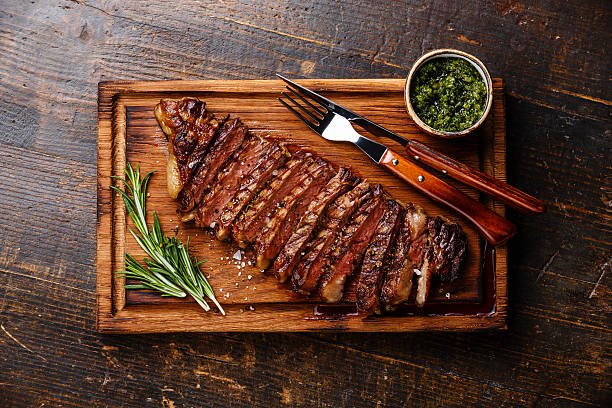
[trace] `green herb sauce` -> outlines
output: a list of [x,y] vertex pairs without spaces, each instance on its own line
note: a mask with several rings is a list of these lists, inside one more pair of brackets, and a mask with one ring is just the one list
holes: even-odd
[[419,68],[412,80],[410,96],[412,106],[416,114],[421,120],[434,129],[447,132],[457,132],[469,128],[482,117],[487,101],[487,87],[481,75],[473,65],[464,59],[455,57],[439,58],[428,61]]

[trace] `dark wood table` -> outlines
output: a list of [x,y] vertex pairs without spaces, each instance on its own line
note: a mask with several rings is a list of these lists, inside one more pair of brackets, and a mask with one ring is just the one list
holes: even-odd
[[[610,406],[610,297],[612,184],[610,178],[612,151],[611,102],[612,3],[608,1],[506,1],[484,2],[282,1],[254,2],[80,1],[0,1],[0,200],[0,407],[133,407],[412,406]],[[341,78],[403,77],[420,54],[441,47],[459,48],[481,57],[494,76],[506,79],[509,181],[546,202],[549,212],[532,218],[509,212],[521,231],[509,245],[510,330],[499,332],[407,334],[190,334],[123,336],[101,335],[95,332],[96,94],[98,81],[120,79],[229,79],[272,78],[277,71],[291,77]]]

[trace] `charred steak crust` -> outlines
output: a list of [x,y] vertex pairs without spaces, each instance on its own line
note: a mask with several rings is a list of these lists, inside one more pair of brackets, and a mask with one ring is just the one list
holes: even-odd
[[347,278],[352,275],[361,264],[366,249],[383,214],[384,208],[384,203],[382,186],[375,185],[373,197],[370,201],[363,204],[355,214],[350,223],[346,225],[336,240],[333,249],[325,263],[324,268],[325,272],[319,284],[321,297],[325,302],[332,303],[338,302],[342,297]]
[[309,205],[304,215],[286,243],[281,250],[276,259],[273,266],[273,272],[281,282],[285,282],[291,275],[292,270],[300,259],[302,253],[324,217],[324,213],[331,202],[357,184],[360,180],[353,175],[351,171],[345,168],[340,168],[338,172],[317,195]]
[[219,171],[225,167],[234,156],[236,152],[240,150],[244,142],[248,135],[248,130],[244,124],[237,118],[233,118],[225,121],[212,145],[202,160],[201,164],[192,179],[187,183],[179,194],[178,199],[180,203],[180,212],[185,213],[189,211],[198,205],[210,187]]
[[455,280],[467,255],[467,237],[459,225],[437,217],[427,217],[422,209],[409,204],[404,208],[394,200],[384,198],[381,186],[359,180],[347,168],[341,168],[336,174],[325,160],[302,151],[290,155],[283,145],[251,134],[246,126],[237,118],[217,119],[198,98],[187,97],[179,99],[162,99],[153,112],[168,141],[167,183],[168,194],[179,202],[183,223],[195,217],[200,227],[215,227],[218,239],[233,238],[242,247],[254,242],[257,253],[256,265],[265,270],[274,259],[274,274],[283,282],[291,276],[296,292],[311,294],[316,288],[326,302],[338,302],[341,298],[348,278],[355,274],[358,312],[364,314],[392,309],[409,298],[413,275],[417,275],[416,305],[422,306],[427,298],[432,278],[438,275],[443,282]]
[[240,247],[245,248],[248,244],[252,243],[260,232],[268,223],[277,205],[295,186],[299,179],[303,169],[309,165],[312,161],[312,155],[306,153],[302,151],[297,151],[285,166],[278,171],[274,178],[251,202],[246,210],[242,212],[238,219],[234,222],[233,229],[233,235]]
[[385,271],[389,266],[389,262],[387,262],[387,257],[401,221],[402,207],[397,201],[389,199],[384,202],[384,212],[375,230],[372,238],[365,252],[360,273],[358,278],[356,290],[358,312],[364,314],[369,314],[373,312],[380,313],[380,306],[379,297],[383,278]]
[[338,197],[328,208],[325,213],[325,218],[319,231],[306,246],[304,255],[292,272],[294,290],[303,294],[309,294],[315,290],[323,273],[327,255],[341,230],[349,218],[362,203],[372,198],[372,187],[367,181],[363,181],[350,191]]
[[181,181],[183,185],[189,181],[205,153],[219,126],[217,119],[205,109],[205,103],[196,98],[187,97],[178,100],[162,99],[155,109],[155,115],[169,141],[169,153],[175,156]]
[[387,311],[392,311],[401,303],[408,300],[412,287],[412,282],[415,270],[421,267],[427,246],[428,233],[427,226],[427,216],[421,208],[408,203],[405,208],[399,231],[390,255],[390,266],[386,271],[381,291],[381,302]]
[[257,254],[256,263],[258,268],[263,269],[267,269],[282,247],[306,210],[309,204],[332,176],[333,173],[329,165],[325,160],[317,158],[303,174],[297,184],[291,191],[282,201],[278,203],[277,208],[270,221],[256,239]]
[[435,217],[428,217],[427,225],[428,235],[428,244],[418,282],[416,301],[417,306],[422,307],[427,299],[433,276],[439,276],[443,282],[448,282],[456,278],[467,253],[467,237],[459,225],[455,223],[447,222],[439,216]]
[[234,196],[226,205],[221,212],[217,226],[217,230],[216,234],[218,239],[225,240],[229,238],[231,230],[231,225],[238,215],[247,204],[264,186],[273,176],[274,172],[285,163],[288,157],[288,152],[284,146],[277,144],[271,144],[266,156],[241,180],[239,189]]
[[197,218],[198,224],[202,227],[208,227],[217,221],[223,208],[231,199],[240,187],[242,179],[263,161],[266,159],[269,150],[273,145],[257,137],[252,137],[247,143],[243,151],[228,165],[223,173],[218,177],[208,193],[199,204]]
[[[457,278],[462,264],[466,258],[468,242],[464,231],[458,224],[449,222],[435,223],[432,222],[430,229],[430,246],[429,251],[430,267],[433,267],[433,275],[439,275],[443,282],[450,282]],[[436,217],[437,220],[442,218]]]

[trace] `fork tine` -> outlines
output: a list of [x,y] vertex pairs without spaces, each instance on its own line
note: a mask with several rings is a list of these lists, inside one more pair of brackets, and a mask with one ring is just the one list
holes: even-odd
[[286,86],[286,89],[292,92],[292,94],[296,95],[298,97],[305,103],[309,106],[317,113],[322,116],[324,116],[326,112],[327,114],[327,109],[323,108],[326,110],[325,111],[324,113],[320,108],[317,108],[316,106],[306,99],[300,94],[296,92],[291,88],[288,86]]
[[303,112],[305,113],[317,123],[317,125],[319,124],[322,119],[316,116],[305,108],[305,107],[301,105],[285,92],[281,92],[281,94],[291,101],[297,107]]
[[318,94],[292,81],[288,79],[277,73],[276,75],[281,79],[293,87],[299,90],[326,108],[332,102]]
[[283,100],[280,98],[277,99],[287,108],[292,112],[301,120],[314,131],[319,134],[321,135],[321,133],[319,129],[319,126],[316,126],[304,117],[297,111]]

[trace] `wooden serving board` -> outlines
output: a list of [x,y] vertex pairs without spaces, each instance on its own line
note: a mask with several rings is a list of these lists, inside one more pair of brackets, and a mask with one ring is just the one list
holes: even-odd
[[[329,142],[316,135],[276,100],[284,86],[280,80],[250,80],[246,81],[201,81],[103,82],[99,84],[98,111],[97,258],[97,327],[99,331],[124,333],[192,331],[362,331],[469,330],[506,327],[507,303],[507,282],[506,247],[486,248],[473,227],[447,210],[421,195],[402,181],[378,166],[353,145]],[[360,176],[382,184],[390,195],[403,202],[413,202],[423,207],[429,215],[441,215],[461,223],[469,238],[469,252],[462,276],[455,283],[443,287],[434,283],[428,303],[422,310],[409,305],[395,314],[362,318],[348,312],[355,297],[351,286],[347,289],[345,309],[330,309],[313,299],[294,294],[289,285],[279,284],[276,279],[248,265],[240,269],[232,257],[238,248],[216,240],[210,232],[179,222],[176,213],[177,205],[166,195],[165,172],[167,142],[154,117],[153,108],[161,98],[178,98],[184,96],[195,96],[206,102],[208,109],[219,117],[229,113],[239,116],[255,133],[310,149],[335,164],[351,166]],[[126,251],[140,260],[144,254],[126,228],[132,223],[127,217],[122,199],[110,189],[112,175],[122,176],[127,161],[140,166],[143,172],[156,170],[149,187],[147,202],[149,213],[156,210],[166,235],[176,234],[184,242],[189,236],[191,254],[208,261],[202,267],[228,315],[205,312],[190,299],[167,298],[148,291],[124,290],[124,279],[115,275],[123,268],[123,258]],[[441,140],[421,133],[406,113],[403,97],[404,81],[400,79],[341,80],[301,80],[300,83],[401,135],[419,140],[470,165],[505,180],[505,128],[504,85],[502,79],[494,79],[494,103],[489,118],[478,132],[458,140]],[[478,192],[449,181],[470,196],[478,198]],[[487,205],[503,215],[504,206],[488,200]],[[401,146],[390,140],[380,141],[402,152]],[[250,259],[247,251],[244,262]]]

